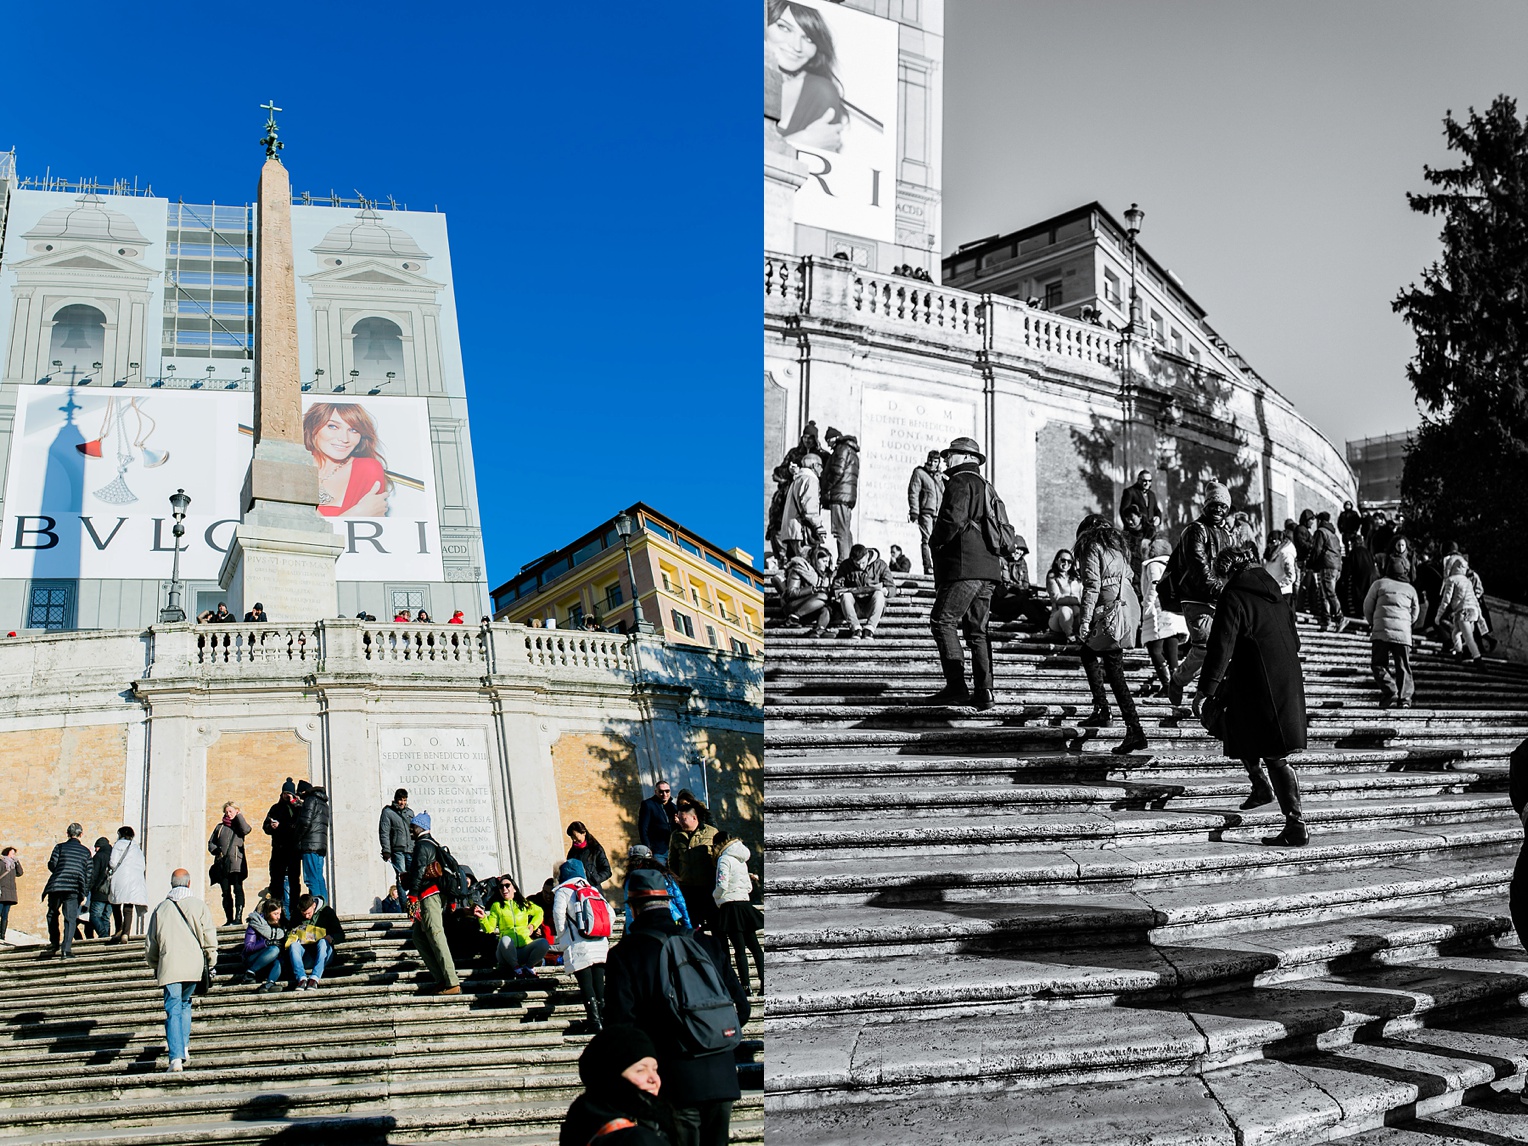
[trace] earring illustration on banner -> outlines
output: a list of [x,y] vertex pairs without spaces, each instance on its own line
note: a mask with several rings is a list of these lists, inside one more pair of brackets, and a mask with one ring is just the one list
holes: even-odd
[[155,468],[165,463],[170,458],[169,450],[157,451],[147,447],[147,441],[157,429],[157,422],[140,408],[136,397],[129,402],[138,420],[138,433],[133,442],[134,447],[141,450],[144,468]]

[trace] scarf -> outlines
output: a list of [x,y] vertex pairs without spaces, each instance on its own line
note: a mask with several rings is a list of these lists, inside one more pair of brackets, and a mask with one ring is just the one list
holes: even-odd
[[190,887],[177,887],[170,888],[167,898],[172,901],[176,901],[188,897],[192,894]]
[[222,826],[231,827],[233,822],[233,818],[230,814],[225,813],[222,819]]

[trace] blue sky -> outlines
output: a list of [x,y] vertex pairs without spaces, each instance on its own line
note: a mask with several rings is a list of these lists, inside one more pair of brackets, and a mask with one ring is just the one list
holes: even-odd
[[761,231],[756,6],[680,2],[656,11],[621,4],[420,7],[416,4],[323,5],[271,11],[268,33],[259,8],[22,4],[7,12],[7,92],[0,117],[0,151],[15,146],[22,175],[138,179],[174,201],[252,202],[262,154],[263,101],[276,99],[294,189],[395,199],[447,212],[490,587],[633,502],[642,499],[721,546],[756,547],[761,445],[756,255]]
[[1389,304],[1438,255],[1441,221],[1411,212],[1404,195],[1425,190],[1423,164],[1454,166],[1459,157],[1444,148],[1442,116],[1487,107],[1498,93],[1513,94],[1528,113],[1522,45],[1528,41],[1528,5],[1518,0],[1348,0],[1339,4],[1245,0],[1070,0],[954,0],[946,6],[943,249],[1026,225],[1096,199],[1119,218],[1134,200],[1147,212],[1140,241],[1208,309],[1210,323],[1340,449],[1345,440],[1414,428],[1419,419],[1404,369],[1416,342]]

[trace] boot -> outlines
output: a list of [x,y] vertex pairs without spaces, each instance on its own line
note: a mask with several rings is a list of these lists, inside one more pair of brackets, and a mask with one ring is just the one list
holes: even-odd
[[1297,819],[1287,819],[1283,831],[1276,836],[1262,838],[1263,845],[1277,847],[1302,847],[1307,845],[1309,837],[1303,822]]
[[944,688],[922,702],[931,705],[942,705],[963,706],[969,704],[971,697],[965,681],[964,661],[942,660],[941,665],[946,683]]
[[1111,722],[1111,715],[1104,683],[1102,666],[1097,660],[1084,660],[1083,665],[1093,702],[1093,709],[1090,715],[1077,722],[1079,727],[1090,728],[1108,727]]
[[583,1003],[586,1015],[586,1028],[589,1033],[598,1034],[603,1028],[602,1020],[598,1004],[594,1001],[590,1000]]
[[1139,722],[1128,722],[1126,730],[1126,735],[1122,742],[1111,750],[1114,755],[1127,755],[1134,751],[1146,748],[1149,742]]
[[994,707],[996,702],[993,692],[989,689],[983,689],[974,693],[970,702],[972,707],[978,711],[985,711]]
[[1251,794],[1240,806],[1241,810],[1250,810],[1270,803],[1275,797],[1268,775],[1266,767],[1261,759],[1249,762],[1243,761],[1252,784]]

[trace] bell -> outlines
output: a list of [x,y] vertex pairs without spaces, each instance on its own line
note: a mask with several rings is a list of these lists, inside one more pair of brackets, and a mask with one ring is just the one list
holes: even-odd
[[88,349],[90,344],[85,335],[84,325],[80,323],[70,323],[66,328],[66,339],[61,345],[61,349]]

